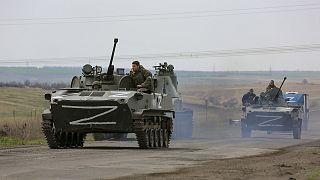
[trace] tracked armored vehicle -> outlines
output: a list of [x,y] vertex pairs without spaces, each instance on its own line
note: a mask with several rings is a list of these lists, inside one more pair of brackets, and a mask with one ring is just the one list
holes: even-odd
[[[193,124],[193,111],[190,109],[184,107],[183,104],[181,95],[178,90],[178,82],[176,73],[174,71],[174,65],[168,65],[165,61],[162,65],[160,62],[158,66],[154,66],[156,73],[157,78],[167,78],[167,83],[159,85],[158,89],[166,89],[166,93],[172,97],[172,102],[174,107],[175,115],[173,126],[174,130],[172,136],[173,139],[188,139],[192,138]],[[128,135],[125,133],[114,133],[112,134],[108,133],[100,134],[94,133],[94,140],[125,140]]]
[[[93,67],[88,64],[83,66],[82,75],[73,77],[70,88],[61,89],[45,95],[45,99],[50,101],[50,109],[45,110],[42,115],[43,120],[42,125],[42,129],[48,144],[50,148],[73,148],[82,147],[87,133],[135,133],[140,148],[168,148],[172,132],[173,127],[174,110],[172,102],[172,98],[167,92],[166,85],[172,83],[171,77],[156,75],[150,79],[152,85],[152,89],[138,89],[133,86],[131,77],[125,74],[123,69],[117,69],[114,73],[114,67],[112,64],[115,50],[118,40],[115,39],[112,53],[107,72],[103,72],[100,66]],[[157,70],[162,71],[159,67]]]
[[301,131],[303,115],[303,106],[293,106],[288,104],[281,90],[286,78],[285,78],[280,88],[272,88],[267,98],[260,96],[258,103],[245,107],[243,107],[243,114],[241,120],[241,129],[242,137],[245,138],[251,137],[251,132],[254,130],[265,131],[269,134],[275,131],[278,132],[292,132],[294,139],[301,139]]
[[[172,102],[174,106],[175,116],[174,122],[173,124],[174,128],[173,135],[172,135],[174,139],[188,139],[192,138],[193,126],[193,111],[190,109],[184,107],[181,95],[178,90],[178,83],[177,76],[174,71],[174,67],[173,65],[169,65],[165,62],[164,64],[159,63],[159,66],[154,66],[156,70],[156,73],[157,77],[169,78],[172,81],[168,81],[168,83],[162,85],[165,85],[166,92],[172,97]],[[165,87],[160,87],[163,88]]]

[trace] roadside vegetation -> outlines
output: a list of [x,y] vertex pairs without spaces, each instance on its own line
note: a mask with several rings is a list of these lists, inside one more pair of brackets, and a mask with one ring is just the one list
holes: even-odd
[[35,82],[31,82],[27,80],[22,83],[22,82],[11,81],[9,82],[0,82],[0,87],[9,87],[26,88],[39,88],[48,90],[55,89],[64,88],[68,87],[68,84],[66,83],[45,83]]
[[43,138],[39,139],[25,139],[14,137],[0,137],[0,147],[10,147],[26,145],[33,145],[46,144],[45,140]]
[[48,106],[48,102],[45,101],[43,97],[46,91],[39,88],[21,88],[5,87],[1,87],[0,90],[0,146],[10,146],[17,145],[34,144],[38,144],[43,142],[43,136],[41,132],[41,114],[44,109]]

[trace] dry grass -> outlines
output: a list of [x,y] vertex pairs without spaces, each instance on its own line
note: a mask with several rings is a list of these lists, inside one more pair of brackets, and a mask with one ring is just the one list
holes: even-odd
[[[250,88],[254,89],[256,94],[259,95],[261,91],[265,91],[268,81],[260,81],[262,82],[247,84],[240,84],[216,85],[216,86],[211,83],[204,84],[200,86],[197,84],[190,84],[179,87],[183,95],[184,101],[188,103],[194,103],[204,105],[206,100],[210,97],[217,97],[222,102],[235,98],[238,103],[238,107],[241,106],[241,98]],[[310,106],[313,108],[317,108],[320,106],[319,101],[320,103],[320,84],[306,84],[306,85],[299,83],[295,83],[291,82],[284,85],[283,92],[292,91],[309,94],[310,102]],[[275,84],[279,84],[282,82],[278,82]],[[240,78],[239,81],[243,81]]]
[[0,137],[2,133],[2,136],[15,137],[23,139],[36,139],[43,138],[43,136],[41,132],[41,120],[39,116],[38,116],[31,119],[28,117],[18,117],[14,120],[11,118],[5,118],[1,119],[0,125]]
[[5,136],[14,137],[22,139],[38,139],[43,137],[41,131],[41,114],[43,110],[49,104],[44,100],[43,96],[45,92],[44,90],[33,88],[0,88],[0,136]]

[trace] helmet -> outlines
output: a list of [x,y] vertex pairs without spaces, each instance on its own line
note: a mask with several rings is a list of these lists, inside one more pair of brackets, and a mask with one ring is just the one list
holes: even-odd
[[269,84],[269,85],[274,86],[275,85],[274,80],[271,80]]

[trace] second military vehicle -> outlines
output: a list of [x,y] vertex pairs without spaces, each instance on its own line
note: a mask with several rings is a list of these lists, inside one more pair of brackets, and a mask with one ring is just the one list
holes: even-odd
[[310,95],[301,93],[295,92],[288,92],[284,94],[284,97],[289,107],[296,107],[300,109],[301,111],[302,126],[302,130],[308,130],[309,114],[309,96]]
[[242,137],[251,137],[251,133],[253,130],[266,131],[268,132],[268,134],[274,131],[287,132],[292,132],[294,139],[301,139],[301,131],[303,115],[303,106],[297,106],[289,105],[286,101],[283,94],[281,89],[284,83],[287,78],[284,78],[280,88],[274,88],[269,91],[266,96],[264,95],[260,96],[257,104],[253,104],[249,106],[243,108],[243,114],[241,120],[241,127]]
[[[70,148],[82,147],[87,133],[135,133],[140,148],[168,148],[173,128],[174,108],[171,93],[174,97],[174,89],[170,88],[174,81],[169,76],[160,76],[164,69],[161,67],[156,67],[157,72],[155,76],[149,79],[152,85],[151,89],[138,89],[132,85],[132,78],[124,73],[124,69],[118,69],[114,73],[114,67],[112,64],[115,50],[118,39],[115,39],[112,53],[107,72],[103,72],[100,66],[93,67],[88,64],[84,65],[82,71],[82,75],[73,77],[70,88],[61,89],[45,95],[45,99],[50,100],[50,109],[45,110],[42,115],[43,120],[42,125],[42,129],[48,144],[50,148]],[[173,66],[169,66],[165,68],[173,70]]]
[[193,111],[190,109],[184,107],[181,95],[178,90],[178,85],[177,76],[175,72],[174,71],[174,67],[173,65],[169,65],[165,62],[164,64],[159,63],[159,66],[154,66],[156,69],[156,75],[159,77],[165,77],[170,78],[172,83],[168,83],[164,84],[166,89],[167,89],[166,93],[167,93],[172,97],[173,105],[174,105],[175,117],[173,125],[174,127],[173,135],[172,135],[174,139],[188,139],[192,138],[193,124]]

